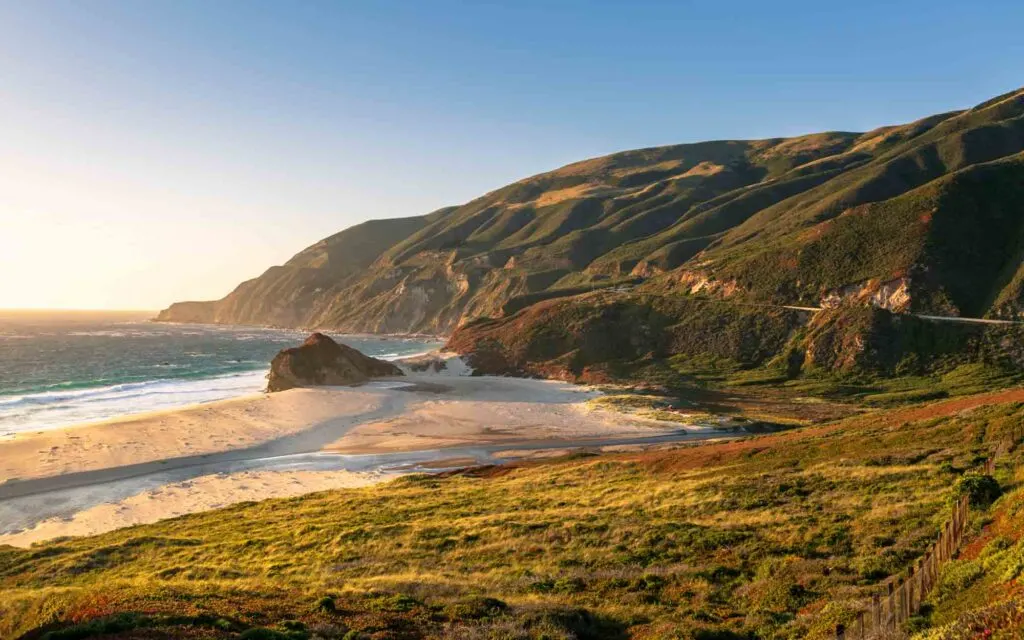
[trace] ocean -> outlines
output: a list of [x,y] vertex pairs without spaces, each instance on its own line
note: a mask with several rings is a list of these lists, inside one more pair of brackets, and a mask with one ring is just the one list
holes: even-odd
[[[309,332],[262,328],[150,323],[153,314],[144,312],[0,311],[0,436],[23,431],[36,431],[96,420],[229,398],[262,391],[270,360],[280,349],[300,344]],[[435,349],[442,344],[434,339],[331,335],[370,356],[391,359]]]

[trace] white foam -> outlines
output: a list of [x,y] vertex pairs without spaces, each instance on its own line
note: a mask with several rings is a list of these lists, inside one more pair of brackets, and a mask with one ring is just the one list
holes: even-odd
[[[445,377],[473,376],[473,370],[461,355],[453,352],[428,351],[423,353],[404,356],[397,359],[397,363],[406,375],[413,375],[420,376],[425,375]],[[417,360],[424,360],[428,358],[445,363],[445,367],[439,370],[429,366],[425,371],[413,371],[412,364]]]
[[265,386],[266,370],[253,371],[200,379],[161,379],[93,388],[46,392],[1,398],[0,431],[8,433],[51,429],[79,423],[102,420],[114,417],[219,400],[260,392]]

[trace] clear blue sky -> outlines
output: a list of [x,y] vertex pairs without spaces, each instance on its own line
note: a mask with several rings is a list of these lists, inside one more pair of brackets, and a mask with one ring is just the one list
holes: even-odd
[[[418,214],[474,197],[513,180],[576,160],[622,149],[707,139],[772,137],[831,129],[866,130],[976,103],[1024,83],[1024,3],[1007,1],[707,2],[447,1],[275,2],[253,0],[0,0],[0,271],[0,307],[158,307],[177,299],[216,297],[323,236],[365,219]],[[47,286],[7,276],[45,263]]]

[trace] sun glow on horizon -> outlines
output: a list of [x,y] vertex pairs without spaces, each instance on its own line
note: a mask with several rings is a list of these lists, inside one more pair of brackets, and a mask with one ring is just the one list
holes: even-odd
[[[703,140],[767,138],[793,131],[862,130],[909,121],[923,114],[967,106],[1019,84],[1019,69],[1005,48],[1016,45],[1021,7],[1007,2],[1000,21],[977,12],[932,10],[925,25],[919,11],[887,8],[885,22],[860,4],[831,8],[842,20],[820,20],[821,10],[795,12],[801,23],[782,22],[771,3],[749,3],[741,13],[724,3],[594,3],[582,12],[571,3],[415,3],[49,2],[0,2],[0,78],[0,307],[56,309],[161,309],[175,301],[216,299],[324,237],[368,219],[410,216],[465,202],[529,175],[614,151]],[[833,44],[850,32],[871,43],[854,54]],[[946,60],[953,40],[965,53],[936,72],[934,60]]]

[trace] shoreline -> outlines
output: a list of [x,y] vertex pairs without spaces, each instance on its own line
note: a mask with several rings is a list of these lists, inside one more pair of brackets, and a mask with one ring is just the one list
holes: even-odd
[[[270,357],[253,357],[245,349],[235,354],[217,356],[220,343],[187,345],[198,350],[199,361],[183,357],[173,362],[155,362],[144,370],[135,370],[124,376],[111,375],[105,378],[75,377],[68,382],[54,383],[13,384],[0,395],[0,440],[21,434],[76,427],[82,425],[145,415],[155,411],[186,408],[265,392]],[[354,343],[356,348],[365,350],[364,342],[375,357],[391,362],[421,358],[438,352],[439,339],[433,338],[399,338],[389,341],[389,337],[370,334],[345,334],[337,337]],[[176,324],[187,329],[220,328],[216,325]],[[235,331],[241,327],[222,325]],[[136,326],[144,325],[149,321],[139,321]],[[105,328],[96,334],[107,333]]]
[[[247,486],[237,491],[240,501],[302,494],[373,477],[375,482],[389,475],[450,468],[444,460],[463,460],[462,466],[505,461],[558,450],[666,444],[731,436],[711,427],[668,423],[593,407],[586,402],[600,394],[593,389],[562,382],[520,378],[478,377],[435,372],[380,379],[355,387],[302,388],[271,394],[258,394],[0,439],[0,545],[94,532],[230,504],[231,486]],[[241,477],[259,478],[258,482],[239,484]],[[285,479],[301,472],[301,482]],[[207,501],[202,494],[223,496]]]
[[447,342],[451,335],[445,335],[422,333],[379,333],[345,332],[327,328],[295,327],[268,325],[260,325],[229,323],[214,323],[189,322],[166,320],[160,320],[155,317],[140,321],[144,323],[175,325],[187,325],[207,327],[231,327],[243,329],[261,329],[285,331],[294,331],[304,333],[320,332],[330,335],[349,336],[363,338],[406,339],[414,339],[418,340],[431,339],[441,342]]

